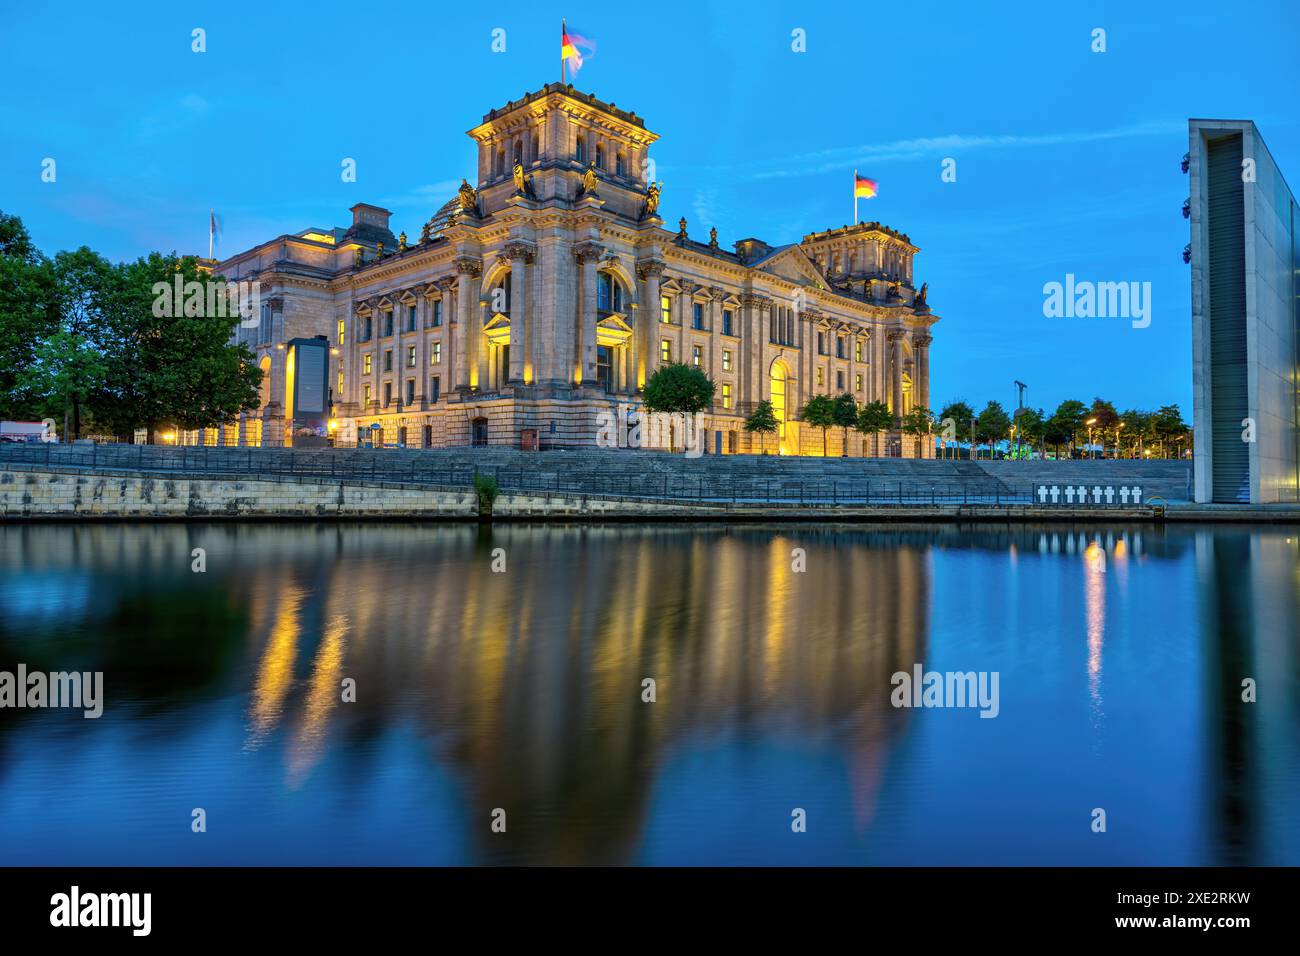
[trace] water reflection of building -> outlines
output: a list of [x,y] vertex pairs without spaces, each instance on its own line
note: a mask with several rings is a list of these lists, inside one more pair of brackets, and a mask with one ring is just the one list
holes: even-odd
[[[512,857],[593,862],[624,860],[635,846],[658,767],[679,741],[754,729],[843,733],[853,781],[868,789],[874,785],[889,737],[905,724],[889,707],[890,675],[924,655],[928,575],[920,549],[884,547],[868,537],[801,530],[796,544],[808,550],[809,573],[791,572],[793,540],[776,531],[514,526],[489,530],[439,528],[428,533],[372,528],[360,550],[347,545],[338,563],[267,565],[244,577],[256,650],[248,718],[248,746],[257,746],[278,727],[287,735],[289,782],[299,786],[320,757],[325,737],[413,719],[428,733],[440,758],[462,769],[472,815],[503,806],[510,816]],[[341,709],[324,706],[343,675],[357,680],[357,704]],[[655,678],[657,702],[642,703],[642,680]],[[490,571],[495,548],[505,549],[506,573]],[[857,794],[862,815],[869,815],[872,793]],[[485,824],[483,852],[495,850]]]

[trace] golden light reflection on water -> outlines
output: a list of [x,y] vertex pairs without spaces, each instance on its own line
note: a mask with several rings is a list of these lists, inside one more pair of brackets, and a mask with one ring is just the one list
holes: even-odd
[[278,601],[268,641],[264,650],[253,687],[250,714],[252,725],[247,743],[248,747],[255,747],[278,723],[292,686],[293,670],[301,628],[300,614],[308,592],[302,587],[286,587],[276,598]]
[[1105,591],[1106,553],[1099,540],[1092,540],[1083,553],[1084,566],[1085,612],[1086,616],[1088,684],[1094,724],[1102,718],[1102,654],[1104,642],[1105,618]]
[[324,635],[318,648],[303,710],[287,759],[291,786],[298,786],[319,759],[326,746],[328,723],[333,709],[342,699],[342,680],[345,638],[348,630],[348,621],[343,615],[335,615],[326,623]]

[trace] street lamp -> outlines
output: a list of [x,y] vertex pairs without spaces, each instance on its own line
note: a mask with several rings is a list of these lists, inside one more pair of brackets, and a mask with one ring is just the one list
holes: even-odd
[[1097,422],[1095,417],[1087,420],[1085,424],[1088,426],[1089,432],[1088,431],[1089,436],[1088,441],[1090,456],[1095,458],[1095,454],[1093,450],[1093,439],[1092,426]]
[[1126,425],[1122,421],[1117,424],[1116,436],[1117,454],[1117,458],[1122,457],[1121,446],[1121,441],[1120,430]]

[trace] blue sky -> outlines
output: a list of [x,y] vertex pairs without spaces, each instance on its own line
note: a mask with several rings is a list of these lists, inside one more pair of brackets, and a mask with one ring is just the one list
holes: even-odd
[[[304,227],[348,224],[348,207],[361,200],[392,208],[394,229],[412,235],[475,166],[468,130],[489,110],[557,78],[559,18],[597,43],[576,85],[641,115],[662,138],[651,151],[665,188],[660,214],[672,225],[683,214],[698,238],[715,225],[724,246],[749,235],[777,244],[852,220],[852,169],[879,180],[879,197],[861,204],[861,214],[907,232],[921,249],[915,270],[941,320],[932,351],[933,405],[955,397],[1012,404],[1016,377],[1029,383],[1029,403],[1052,408],[1063,398],[1105,396],[1122,408],[1180,402],[1190,419],[1190,275],[1180,256],[1190,232],[1179,211],[1189,186],[1180,169],[1188,117],[1254,118],[1293,189],[1300,189],[1300,6],[1291,0],[1238,3],[1178,2],[818,4],[709,2],[616,5],[367,3],[318,1],[310,5],[15,4],[6,10],[0,52],[10,80],[0,94],[4,149],[0,150],[0,209],[21,215],[46,253],[87,244],[115,259],[162,251],[206,252],[208,207],[224,220],[219,255]],[[1152,282],[1153,322],[1143,330],[1122,319],[1045,319],[1042,286],[1068,273],[1087,280]],[[340,162],[357,161],[357,183],[341,183]],[[1091,30],[1105,28],[1107,52],[1091,53]],[[190,51],[194,27],[206,29],[207,53]],[[957,182],[941,182],[941,162],[957,161]],[[506,53],[491,51],[492,29],[506,30]],[[45,157],[57,162],[57,182],[40,181]],[[806,30],[807,52],[791,51],[794,29]]]

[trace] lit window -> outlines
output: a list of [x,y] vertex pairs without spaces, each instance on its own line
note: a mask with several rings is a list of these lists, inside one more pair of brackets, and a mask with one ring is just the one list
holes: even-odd
[[855,343],[855,361],[861,362],[863,359],[863,346],[860,341]]
[[820,386],[824,385],[824,369],[820,367],[817,370],[817,385]]
[[732,386],[728,383],[724,383],[722,386],[722,393],[723,407],[726,409],[732,409]]
[[855,374],[855,391],[861,392],[863,388],[863,378],[861,374]]
[[701,365],[702,357],[702,348],[698,345],[692,346],[692,354],[693,364],[698,367]]
[[661,322],[665,324],[671,324],[672,320],[671,311],[671,298],[666,295],[662,295],[660,304],[661,312]]
[[432,342],[431,360],[431,364],[440,364],[441,360],[441,342]]
[[724,371],[731,371],[732,367],[732,354],[730,350],[723,350],[722,355],[722,367]]
[[671,362],[671,342],[667,339],[663,339],[661,342],[661,360],[664,362]]
[[407,367],[412,368],[416,367],[416,349],[413,345],[407,347]]
[[345,320],[339,319],[337,325],[337,344],[341,346],[345,344]]
[[368,383],[364,385],[364,401],[367,405],[372,401],[372,386]]
[[368,375],[372,373],[372,353],[366,353],[363,357],[363,373]]

